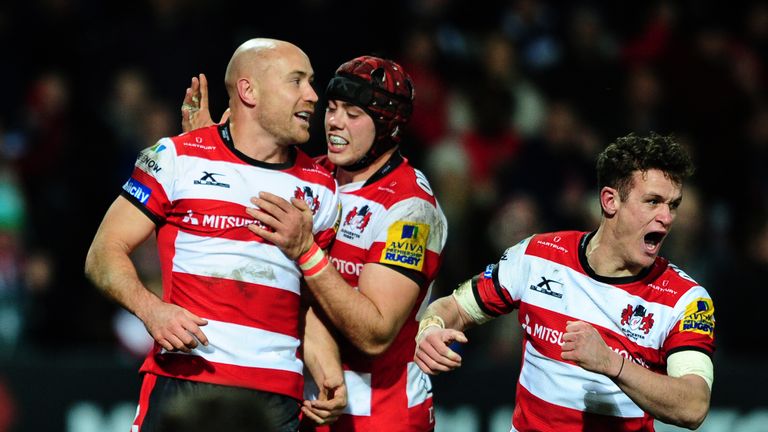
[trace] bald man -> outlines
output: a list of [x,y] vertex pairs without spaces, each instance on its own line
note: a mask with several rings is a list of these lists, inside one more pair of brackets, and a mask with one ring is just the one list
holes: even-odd
[[[316,316],[301,301],[301,268],[271,243],[249,231],[248,225],[258,223],[246,213],[250,198],[262,192],[305,201],[313,211],[312,230],[317,243],[326,249],[334,237],[339,214],[339,199],[335,182],[330,174],[295,146],[309,140],[309,121],[318,99],[311,85],[315,73],[306,54],[292,43],[269,39],[251,39],[238,47],[228,65],[225,78],[231,116],[227,122],[159,141],[139,154],[132,173],[103,219],[86,257],[86,274],[98,288],[140,319],[156,343],[140,368],[143,381],[132,432],[153,431],[167,401],[181,393],[195,393],[211,387],[243,393],[268,409],[278,431],[296,431],[302,406],[303,363],[297,351],[306,331],[304,359],[314,378],[323,387],[324,395],[319,401],[304,402],[306,414],[319,422],[334,420],[336,410],[347,402],[336,343]],[[162,293],[154,294],[142,283],[130,258],[130,253],[155,231],[164,283]]]

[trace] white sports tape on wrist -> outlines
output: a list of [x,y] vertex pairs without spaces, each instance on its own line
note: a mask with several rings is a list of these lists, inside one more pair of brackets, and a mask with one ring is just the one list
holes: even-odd
[[477,302],[472,291],[472,284],[471,280],[467,280],[455,289],[452,295],[461,308],[472,318],[475,323],[480,324],[490,321],[493,317],[484,313]]

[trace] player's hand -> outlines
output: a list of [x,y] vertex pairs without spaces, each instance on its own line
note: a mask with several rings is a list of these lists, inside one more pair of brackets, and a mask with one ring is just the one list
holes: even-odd
[[248,226],[251,231],[276,245],[290,259],[295,260],[310,249],[314,241],[312,230],[313,226],[312,212],[304,201],[293,197],[290,202],[276,195],[266,192],[260,192],[258,197],[254,197],[250,201],[259,208],[247,208],[246,213],[272,230],[272,232],[254,223]]
[[[199,77],[192,77],[191,82],[191,86],[187,88],[181,109],[182,119],[182,131],[187,132],[203,127],[209,126],[214,124],[209,109],[209,104],[207,80],[204,74],[200,74]],[[228,109],[222,121],[228,116]]]
[[435,375],[455,369],[462,365],[462,357],[448,347],[454,342],[466,343],[468,340],[463,332],[453,329],[445,329],[435,326],[431,326],[424,329],[417,342],[414,358],[415,363],[426,373],[430,375]]
[[305,400],[302,407],[302,412],[316,423],[320,425],[333,423],[338,419],[344,409],[347,405],[347,389],[342,377],[340,380],[326,380],[319,390],[318,399],[314,400]]
[[207,321],[179,306],[160,301],[140,317],[148,331],[155,341],[168,351],[180,351],[188,353],[200,343],[208,346],[208,339],[200,328],[206,325]]
[[586,370],[610,376],[615,376],[621,366],[621,359],[619,355],[609,348],[598,332],[591,324],[581,321],[567,321],[566,326],[566,331],[563,335],[562,353],[561,356],[564,360],[572,361]]

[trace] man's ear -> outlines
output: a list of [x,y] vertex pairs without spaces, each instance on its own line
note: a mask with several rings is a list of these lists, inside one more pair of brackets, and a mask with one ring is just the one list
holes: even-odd
[[602,188],[600,192],[600,202],[602,210],[606,217],[611,217],[615,215],[617,211],[621,204],[621,199],[618,190],[607,186]]
[[257,85],[254,80],[249,79],[245,78],[240,78],[237,82],[237,89],[238,95],[242,102],[247,106],[252,107],[256,105],[257,95]]

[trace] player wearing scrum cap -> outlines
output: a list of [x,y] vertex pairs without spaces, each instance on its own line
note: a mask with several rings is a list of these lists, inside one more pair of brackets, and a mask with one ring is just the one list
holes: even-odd
[[[429,289],[437,273],[447,233],[447,223],[426,178],[400,154],[402,128],[410,118],[414,97],[413,83],[406,72],[394,61],[365,55],[342,64],[329,83],[325,94],[328,104],[325,116],[327,155],[321,159],[337,178],[342,204],[342,218],[330,255],[333,266],[311,239],[308,222],[311,213],[303,200],[289,202],[270,194],[262,194],[252,201],[263,211],[248,211],[254,218],[271,227],[274,233],[251,224],[251,230],[278,245],[288,257],[298,260],[310,291],[338,332],[348,394],[348,406],[337,422],[324,428],[335,431],[430,431],[434,429],[431,382],[413,361],[418,310],[429,300]],[[193,81],[193,93],[208,94]]]

